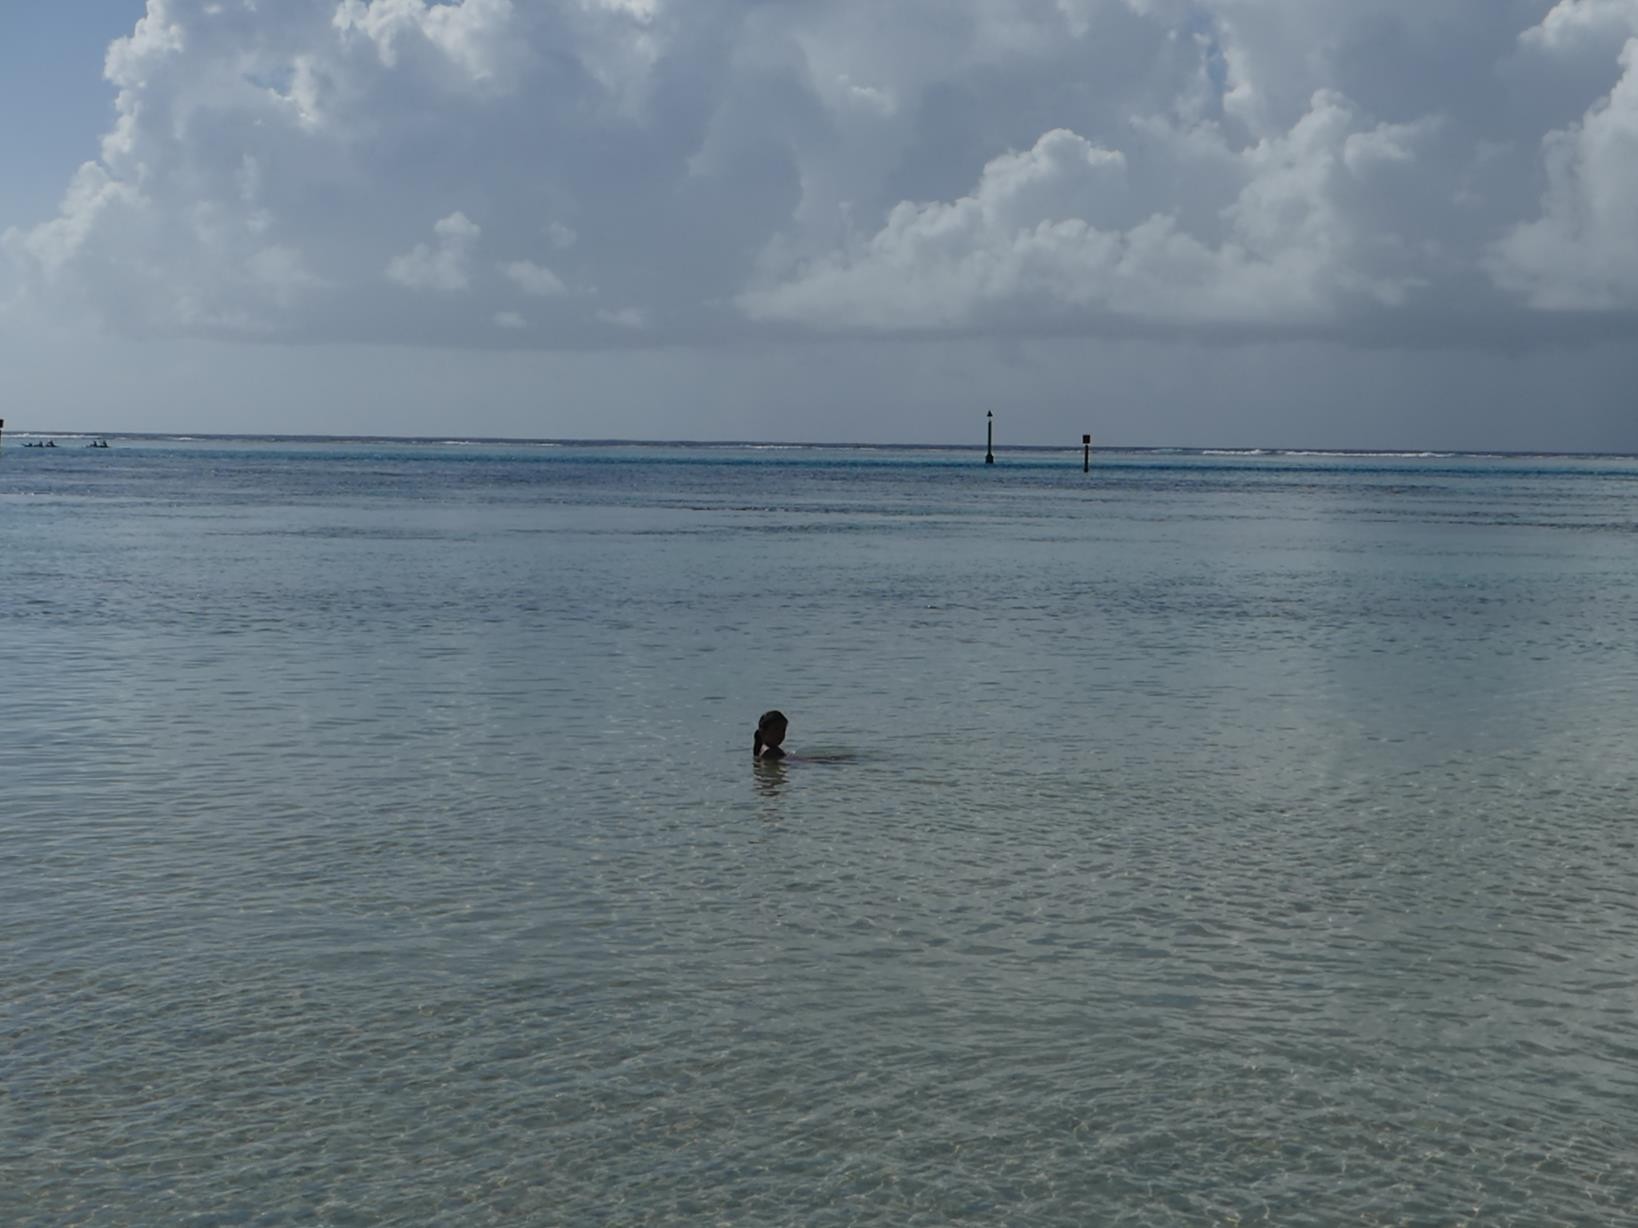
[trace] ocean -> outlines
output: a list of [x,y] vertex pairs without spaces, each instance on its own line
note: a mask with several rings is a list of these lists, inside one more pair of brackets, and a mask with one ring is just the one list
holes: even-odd
[[[121,437],[35,449],[11,432],[0,455],[0,1217],[5,1225],[1632,1224],[1638,1198],[1638,458],[1201,450],[1063,451],[863,447]],[[756,715],[776,706],[790,717],[789,761],[752,763]]]

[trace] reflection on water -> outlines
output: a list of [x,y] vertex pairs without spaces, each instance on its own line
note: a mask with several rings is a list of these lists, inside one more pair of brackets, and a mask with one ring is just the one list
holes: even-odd
[[801,763],[838,766],[860,762],[862,757],[859,752],[841,748],[819,747],[805,747],[799,752],[793,752],[790,757]]
[[788,772],[809,769],[836,768],[862,762],[860,753],[844,749],[814,748],[799,752],[791,751],[777,759],[759,758],[751,760],[757,791],[764,796],[777,796],[785,786]]
[[772,759],[761,758],[751,761],[757,791],[764,797],[777,797],[781,792],[786,782],[786,761],[782,759]]
[[[1632,826],[1638,466],[1624,460],[1110,457],[1091,481],[1051,457],[980,467],[948,454],[477,449],[135,445],[10,456],[0,468],[0,614],[8,629],[0,694],[1,1051],[6,1054],[0,1221],[19,1224],[268,1223],[1620,1223],[1638,1201],[1632,1134],[1638,931]],[[776,694],[797,723],[790,761],[747,764],[748,720]]]

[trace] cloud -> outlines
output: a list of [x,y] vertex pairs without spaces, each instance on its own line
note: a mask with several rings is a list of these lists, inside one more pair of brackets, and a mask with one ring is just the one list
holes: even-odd
[[1355,302],[1381,307],[1399,306],[1419,282],[1414,261],[1396,250],[1396,242],[1373,233],[1359,201],[1381,177],[1400,177],[1416,160],[1423,133],[1413,126],[1368,125],[1339,95],[1321,91],[1290,132],[1235,151],[1219,135],[1155,127],[1143,158],[1176,160],[1216,199],[1202,234],[1189,231],[1177,212],[1148,212],[1128,172],[1128,157],[1062,129],[1046,133],[1027,152],[1006,154],[987,164],[973,192],[951,203],[899,204],[883,229],[856,250],[823,258],[783,284],[745,294],[740,301],[752,315],[829,327],[958,328],[1025,318],[1049,325],[1056,317],[1108,316],[1175,323],[1306,324]]
[[523,293],[535,296],[547,297],[565,294],[567,290],[561,279],[547,267],[523,260],[506,263],[501,266],[504,273]]
[[1612,90],[1587,111],[1580,121],[1550,133],[1541,141],[1547,182],[1538,218],[1516,225],[1493,246],[1487,263],[1497,282],[1545,311],[1638,309],[1638,107],[1638,4],[1625,0],[1593,0],[1575,5],[1566,1],[1555,6],[1539,26],[1525,33],[1524,43],[1547,57],[1565,59],[1617,47],[1622,74]]
[[1560,0],[1553,5],[1537,25],[1521,32],[1520,43],[1552,55],[1573,55],[1583,50],[1596,55],[1613,41],[1621,41],[1631,36],[1638,25],[1638,6],[1631,0]]
[[[1638,163],[1638,0],[912,0],[805,5],[679,0],[150,0],[145,17],[106,57],[116,119],[49,219],[6,231],[0,245],[20,287],[17,311],[85,320],[128,334],[560,348],[724,343],[839,332],[1324,337],[1347,344],[1562,336],[1570,313],[1618,328],[1638,306],[1638,225],[1630,215]],[[529,299],[528,329],[497,321]]]
[[626,330],[639,330],[646,327],[647,321],[645,314],[641,309],[632,307],[613,309],[600,309],[594,314],[597,320]]
[[449,292],[466,290],[470,283],[468,264],[470,252],[481,234],[481,229],[459,211],[439,220],[433,228],[438,240],[434,245],[418,243],[409,251],[393,258],[387,265],[386,276],[406,288]]
[[448,70],[442,81],[453,88],[482,92],[512,88],[516,74],[527,59],[528,49],[514,37],[514,10],[511,0],[464,0],[455,4],[429,4],[422,0],[341,0],[332,21],[343,41],[360,34],[372,44],[383,68],[398,69],[404,56],[419,54],[428,58],[436,68]]

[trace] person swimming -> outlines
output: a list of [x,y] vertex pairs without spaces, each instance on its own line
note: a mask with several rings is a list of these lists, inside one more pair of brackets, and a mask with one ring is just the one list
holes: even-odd
[[777,710],[769,710],[760,716],[754,736],[753,747],[753,757],[758,760],[784,759],[786,752],[780,747],[787,733],[788,723],[783,713]]

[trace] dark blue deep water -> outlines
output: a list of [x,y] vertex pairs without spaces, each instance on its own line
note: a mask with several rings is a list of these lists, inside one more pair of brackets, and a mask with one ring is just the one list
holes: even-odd
[[[119,439],[108,449],[33,449],[8,436],[0,470],[0,1225],[562,1224],[1613,1224],[1638,1222],[1638,466],[1629,458],[1150,453],[1008,452],[987,468],[970,451]],[[774,705],[788,713],[795,761],[752,767],[754,717]]]

